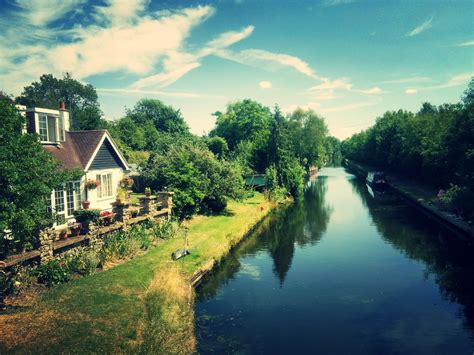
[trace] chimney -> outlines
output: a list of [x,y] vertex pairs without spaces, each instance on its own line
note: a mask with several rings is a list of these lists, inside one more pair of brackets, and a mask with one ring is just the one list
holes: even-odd
[[65,131],[69,131],[70,129],[70,118],[68,110],[66,110],[65,102],[64,101],[60,101],[59,105],[59,109],[60,119],[62,119],[63,123],[63,126]]

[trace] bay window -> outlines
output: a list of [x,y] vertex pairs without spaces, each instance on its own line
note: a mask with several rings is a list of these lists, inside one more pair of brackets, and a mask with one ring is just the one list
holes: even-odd
[[62,189],[58,189],[53,191],[50,198],[47,199],[47,209],[53,216],[55,225],[61,225],[65,223],[67,219],[74,217],[74,211],[80,208],[81,200],[80,182],[78,181],[65,183]]

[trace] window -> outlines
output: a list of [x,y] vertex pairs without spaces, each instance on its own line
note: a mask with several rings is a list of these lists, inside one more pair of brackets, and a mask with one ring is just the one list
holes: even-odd
[[51,196],[47,198],[47,211],[53,215],[56,225],[60,225],[66,223],[67,218],[73,217],[74,211],[80,208],[81,199],[80,182],[67,182],[62,190],[54,190],[51,195]]
[[[39,134],[41,141],[48,142],[53,142],[64,141],[64,124],[62,118],[54,115],[39,114],[38,121],[39,125],[37,134]],[[57,139],[59,135],[59,140]]]
[[112,175],[113,174],[109,173],[107,174],[97,174],[96,176],[96,180],[101,183],[100,184],[97,188],[97,197],[100,198],[108,197],[112,196]]
[[80,183],[78,182],[68,182],[66,185],[66,190],[67,212],[68,216],[72,216],[75,210],[79,209],[81,197],[80,192]]
[[39,133],[41,141],[48,141],[47,126],[47,120],[46,115],[39,115]]

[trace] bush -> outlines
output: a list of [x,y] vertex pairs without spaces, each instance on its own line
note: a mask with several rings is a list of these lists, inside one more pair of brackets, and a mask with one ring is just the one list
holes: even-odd
[[77,273],[83,275],[89,275],[94,274],[100,262],[98,254],[92,249],[83,249],[75,254],[68,257],[64,259],[71,274],[72,273]]
[[82,223],[89,221],[92,222],[96,222],[99,220],[100,214],[101,211],[97,209],[80,209],[82,210],[78,210],[74,211],[74,215],[77,222]]
[[456,185],[451,185],[451,186],[440,199],[443,204],[450,210],[455,213],[459,214],[465,217],[470,219],[474,217],[474,193],[465,187],[460,187]]
[[64,260],[53,260],[49,262],[41,265],[37,268],[35,273],[38,279],[38,282],[42,283],[50,287],[51,286],[67,282],[70,280],[71,275],[70,270],[67,264]]
[[[19,265],[15,265],[12,269],[10,276],[7,281],[6,287],[6,293],[17,295],[24,293],[27,289],[31,287],[36,280],[35,273],[37,268]],[[0,285],[0,290],[2,287]]]

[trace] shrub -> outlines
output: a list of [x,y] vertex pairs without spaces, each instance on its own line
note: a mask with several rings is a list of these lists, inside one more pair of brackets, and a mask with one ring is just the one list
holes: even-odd
[[68,269],[72,273],[78,273],[82,275],[89,275],[94,274],[96,270],[100,260],[98,254],[94,250],[90,249],[84,249],[73,255],[70,256],[65,259]]
[[89,221],[92,222],[97,222],[99,219],[100,213],[101,211],[97,209],[80,209],[82,210],[78,210],[74,211],[74,214],[76,221],[81,223]]
[[35,273],[37,268],[33,267],[24,266],[19,264],[13,267],[8,282],[6,292],[12,294],[18,295],[23,293],[29,288],[33,285],[36,280]]
[[474,193],[465,187],[460,187],[456,185],[451,185],[451,186],[440,199],[443,204],[450,210],[454,212],[462,215],[467,218],[474,218]]
[[53,260],[49,262],[41,265],[37,268],[35,273],[38,279],[38,282],[42,283],[48,286],[51,286],[63,283],[69,281],[71,276],[69,268],[67,264],[64,260]]

